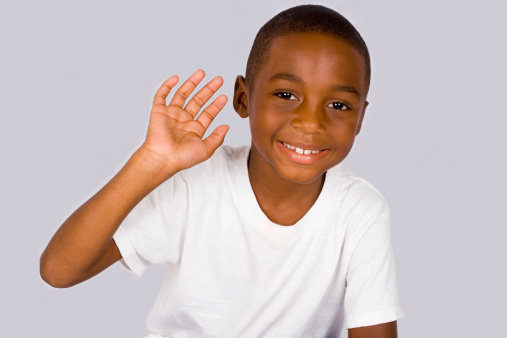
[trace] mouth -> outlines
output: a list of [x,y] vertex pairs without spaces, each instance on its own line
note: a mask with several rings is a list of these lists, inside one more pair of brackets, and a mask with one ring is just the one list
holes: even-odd
[[322,148],[314,145],[310,145],[293,142],[287,143],[289,142],[279,141],[278,144],[281,151],[292,161],[299,164],[304,164],[308,165],[316,162],[325,157],[329,150],[329,149]]
[[[281,142],[283,145],[289,149],[293,150],[297,153],[303,155],[307,155],[320,153],[323,149],[316,150],[314,149],[306,149],[302,148],[283,142]],[[316,147],[310,146],[303,146],[306,148],[314,148]]]

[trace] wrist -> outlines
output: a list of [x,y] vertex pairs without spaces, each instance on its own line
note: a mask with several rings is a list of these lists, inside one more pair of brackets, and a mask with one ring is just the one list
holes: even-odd
[[172,167],[162,158],[142,146],[137,150],[135,151],[125,166],[131,168],[136,172],[139,179],[143,180],[145,185],[156,187],[171,177],[179,171]]

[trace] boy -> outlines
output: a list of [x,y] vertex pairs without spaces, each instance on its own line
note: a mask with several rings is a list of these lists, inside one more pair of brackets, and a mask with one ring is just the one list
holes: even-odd
[[168,106],[165,100],[179,79],[175,76],[169,78],[155,94],[146,140],[121,170],[107,185],[69,217],[53,237],[41,257],[41,276],[54,287],[69,287],[90,278],[119,260],[139,276],[151,264],[168,264],[167,277],[147,321],[151,337],[336,337],[344,324],[349,330],[349,337],[397,337],[396,320],[404,316],[397,297],[394,261],[389,232],[389,210],[383,197],[370,185],[338,165],[348,154],[361,127],[366,107],[370,76],[369,54],[363,40],[353,26],[339,14],[322,6],[306,5],[292,8],[280,13],[262,27],[256,37],[247,64],[246,77],[237,76],[232,106],[241,117],[250,119],[252,144],[241,148],[221,147],[229,126],[218,126],[206,139],[202,139],[209,125],[226,103],[227,97],[220,95],[200,113],[201,109],[223,83],[220,77],[214,78],[185,104],[195,88],[204,78],[204,71],[198,70],[176,91]]

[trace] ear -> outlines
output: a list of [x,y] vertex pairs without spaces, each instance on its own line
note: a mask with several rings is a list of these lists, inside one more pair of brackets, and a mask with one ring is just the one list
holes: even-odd
[[235,82],[234,91],[233,106],[235,110],[240,117],[245,118],[249,116],[248,107],[248,98],[246,82],[244,76],[238,75]]
[[356,135],[358,135],[361,130],[362,124],[364,117],[366,109],[369,104],[368,100],[367,102],[366,100],[363,108],[361,112],[361,116],[359,117],[359,121],[358,126],[356,131]]

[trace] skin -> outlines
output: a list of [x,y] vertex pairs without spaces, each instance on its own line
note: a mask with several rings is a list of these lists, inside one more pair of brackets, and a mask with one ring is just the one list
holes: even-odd
[[[360,131],[366,107],[367,85],[365,79],[364,61],[358,52],[347,43],[331,36],[317,33],[287,34],[274,40],[269,52],[269,58],[256,75],[252,94],[248,91],[244,77],[239,76],[235,83],[234,106],[240,117],[249,117],[252,137],[249,171],[251,184],[261,208],[272,221],[281,225],[292,225],[304,216],[317,199],[323,185],[325,172],[342,161],[350,152],[356,136]],[[310,164],[298,163],[286,155],[280,141],[295,145],[299,144],[323,150],[319,160]]]
[[171,77],[160,87],[155,96],[149,122],[146,140],[127,162],[123,168],[98,192],[74,212],[59,228],[42,254],[40,260],[40,275],[50,285],[61,288],[75,285],[96,275],[120,259],[121,255],[112,237],[124,219],[139,202],[154,189],[179,171],[193,166],[208,159],[223,142],[228,126],[224,125],[217,127],[205,140],[203,137],[211,122],[225,105],[227,101],[226,95],[220,95],[199,114],[203,106],[223,84],[223,80],[220,76],[213,79],[190,99],[187,105],[184,103],[204,77],[204,71],[198,70],[176,91],[168,106],[165,100],[178,81],[178,76]]
[[363,327],[348,329],[348,337],[351,338],[398,338],[397,331],[397,321],[396,321],[375,325]]
[[[269,61],[260,70],[252,94],[246,91],[244,78],[238,77],[235,87],[234,106],[240,117],[250,117],[252,136],[252,148],[248,167],[251,184],[261,207],[269,218],[281,225],[292,225],[308,211],[318,197],[323,184],[325,171],[346,157],[360,128],[367,104],[365,100],[367,92],[360,57],[355,50],[342,41],[317,34],[300,36],[287,36],[276,40],[271,48]],[[40,275],[47,283],[58,288],[73,286],[94,276],[121,259],[121,255],[112,237],[130,211],[150,192],[179,171],[193,166],[210,158],[223,141],[228,129],[226,125],[218,126],[206,139],[202,138],[212,121],[226,104],[227,96],[220,95],[200,113],[201,109],[223,84],[221,76],[214,78],[186,102],[196,87],[204,78],[204,71],[198,70],[175,92],[169,104],[165,100],[178,82],[178,77],[174,76],[165,81],[156,93],[153,103],[146,140],[121,169],[106,185],[72,214],[59,228],[42,254],[40,261]],[[280,139],[308,144],[325,149],[322,158],[311,165],[291,162],[278,148]],[[396,322],[351,329],[348,336],[354,338],[376,337],[381,338],[396,338]],[[270,82],[270,77],[281,72],[292,76]],[[348,91],[330,89],[333,85],[347,86]],[[340,111],[341,103],[346,103],[350,110]],[[294,96],[274,93],[289,92]],[[349,92],[354,87],[357,95]]]
[[[359,53],[345,41],[331,36],[318,33],[293,33],[276,38],[271,45],[268,59],[256,75],[252,93],[248,89],[245,79],[241,76],[237,76],[233,104],[235,109],[242,118],[249,117],[252,139],[248,168],[251,185],[260,206],[269,219],[280,225],[289,226],[294,224],[304,216],[316,201],[324,183],[326,171],[339,163],[349,154],[356,136],[360,131],[366,108],[369,104],[366,100],[368,88],[365,78],[364,61]],[[349,329],[349,338],[397,338],[396,321],[388,323]],[[305,161],[284,148],[281,141],[305,149],[322,150],[314,160]]]

